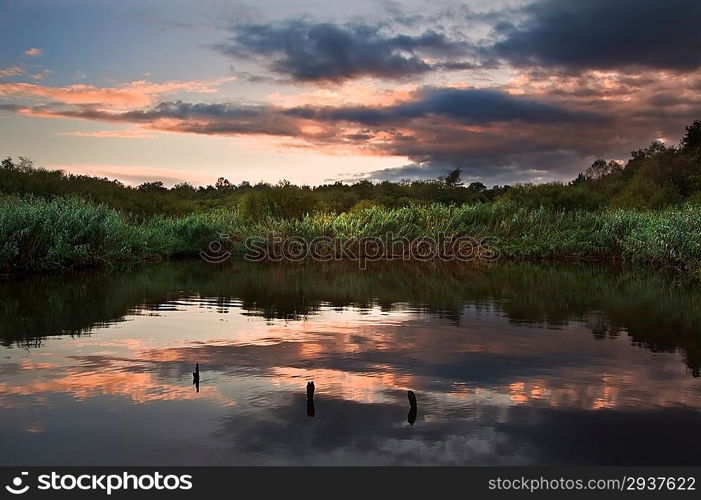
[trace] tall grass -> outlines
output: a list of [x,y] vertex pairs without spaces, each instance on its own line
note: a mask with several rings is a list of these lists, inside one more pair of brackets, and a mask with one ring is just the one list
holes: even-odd
[[286,218],[265,216],[255,219],[233,210],[222,210],[188,215],[180,218],[157,217],[136,224],[104,205],[95,205],[75,197],[57,198],[50,201],[31,198],[0,198],[0,268],[1,272],[50,271],[127,263],[178,256],[195,256],[212,241],[226,237],[235,252],[241,252],[248,237],[297,236],[310,239],[319,236],[354,238],[392,234],[397,237],[450,236],[495,237],[503,257],[511,259],[618,259],[660,267],[672,267],[683,271],[697,273],[701,272],[701,206],[690,205],[659,211],[639,211],[622,209],[602,211],[560,211],[546,208],[528,209],[511,202],[455,206],[433,205],[392,209],[376,206],[339,214],[319,212],[299,218]]
[[19,270],[42,271],[68,268],[96,266],[124,260],[136,260],[144,256],[144,243],[140,237],[140,231],[125,224],[116,212],[103,205],[93,205],[77,198],[59,198],[49,201],[37,198],[2,198],[0,202],[0,269],[7,271]]

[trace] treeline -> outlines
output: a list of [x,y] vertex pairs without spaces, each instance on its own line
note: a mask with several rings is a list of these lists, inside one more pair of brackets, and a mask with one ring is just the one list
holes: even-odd
[[610,160],[598,159],[587,169],[566,185],[555,183],[516,186],[506,190],[502,197],[516,201],[521,205],[532,208],[541,206],[560,209],[590,209],[615,208],[638,209],[659,209],[688,202],[701,205],[701,121],[696,120],[686,128],[686,132],[678,147],[668,146],[660,142],[654,142],[649,146],[632,152],[631,157],[626,163]]
[[162,215],[177,216],[214,209],[240,209],[251,216],[264,214],[283,217],[296,217],[320,211],[341,213],[367,206],[378,205],[393,208],[415,204],[460,204],[494,200],[505,188],[488,189],[479,182],[463,185],[459,169],[438,180],[407,182],[388,182],[375,183],[365,180],[349,185],[338,182],[314,187],[294,185],[284,180],[276,184],[261,182],[254,184],[244,181],[237,185],[224,178],[219,178],[214,185],[196,187],[188,183],[180,183],[168,189],[161,181],[147,182],[135,187],[125,185],[119,181],[40,168],[29,159],[21,157],[17,160],[8,157],[0,163],[0,193],[11,195],[32,195],[48,199],[59,196],[76,195],[126,213],[145,216]]
[[627,162],[599,159],[571,182],[487,187],[479,182],[463,182],[459,168],[438,179],[432,180],[375,183],[365,180],[351,184],[336,183],[317,186],[296,186],[284,180],[274,185],[262,182],[254,185],[245,181],[235,185],[220,177],[214,185],[196,187],[185,182],[168,189],[162,182],[148,182],[135,187],[127,186],[117,180],[72,174],[37,167],[27,158],[7,158],[0,163],[0,195],[31,195],[46,199],[69,195],[76,195],[138,218],[158,215],[179,216],[219,209],[236,209],[245,217],[258,217],[264,215],[286,218],[297,218],[317,212],[343,213],[374,206],[390,208],[431,204],[456,205],[493,202],[499,200],[512,201],[525,208],[576,209],[596,210],[605,208],[660,209],[688,201],[701,205],[701,121],[694,121],[688,128],[678,147],[670,147],[658,142],[633,152]]

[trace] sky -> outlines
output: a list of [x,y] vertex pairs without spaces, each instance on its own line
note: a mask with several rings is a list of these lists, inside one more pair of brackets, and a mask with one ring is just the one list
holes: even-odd
[[626,160],[632,151],[658,140],[677,145],[686,125],[701,117],[701,2],[697,0],[580,0],[416,1],[327,1],[120,0],[0,0],[0,155],[27,156],[43,167],[118,179],[130,185],[160,179],[167,185],[183,182],[209,185],[222,175],[234,183],[287,180],[299,184],[436,178],[455,168],[462,168],[463,179],[490,185],[570,180],[597,158]]

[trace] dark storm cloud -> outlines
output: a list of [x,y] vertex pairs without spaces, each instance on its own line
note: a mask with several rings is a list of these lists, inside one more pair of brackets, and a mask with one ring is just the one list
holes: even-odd
[[449,39],[443,34],[429,29],[418,35],[385,34],[380,27],[361,24],[348,24],[318,23],[302,20],[293,20],[267,24],[248,24],[237,26],[227,43],[217,45],[217,49],[230,56],[247,58],[257,56],[270,58],[270,70],[298,81],[330,81],[337,82],[357,77],[368,76],[391,79],[404,78],[419,75],[440,67],[426,62],[422,56],[427,55],[440,58],[451,58],[446,63],[456,65],[454,69],[471,67],[471,63],[457,60],[467,55],[469,46],[461,41]]
[[[462,151],[453,156],[441,155],[424,157],[415,162],[400,167],[388,168],[371,172],[364,177],[374,181],[390,181],[424,179],[435,179],[446,174],[456,168],[461,168],[467,182],[480,181],[489,186],[496,185],[531,182],[538,178],[542,181],[549,181],[564,177],[571,177],[586,166],[583,162],[582,155],[572,151],[548,151],[532,153],[516,153],[506,152],[490,154],[471,153],[470,151]],[[359,180],[350,178],[349,181]]]
[[[464,70],[497,66],[497,61],[522,68],[562,68],[573,71],[635,67],[681,71],[693,71],[701,66],[701,28],[701,3],[696,0],[671,0],[664,2],[653,0],[538,0],[520,7],[505,7],[478,13],[467,7],[441,9],[432,13],[405,12],[392,2],[385,5],[385,20],[377,24],[316,22],[309,20],[286,20],[265,24],[241,24],[232,28],[232,37],[215,48],[234,58],[262,58],[269,70],[297,81],[323,81],[338,82],[364,76],[392,79],[414,77],[436,71]],[[464,35],[486,29],[491,30],[489,36],[468,40]],[[409,29],[415,34],[403,34],[396,31]]]
[[473,125],[507,121],[521,121],[531,123],[554,123],[589,122],[606,119],[591,112],[576,112],[528,98],[512,96],[499,90],[482,89],[434,88],[426,88],[418,93],[415,99],[386,107],[374,108],[361,106],[329,109],[308,107],[290,109],[286,114],[303,118],[325,121],[349,121],[369,125],[380,125],[404,120],[436,115],[445,117],[466,125]]
[[484,49],[484,54],[495,55],[514,65],[524,67],[540,66],[568,68],[575,71],[589,69],[616,69],[633,66],[684,71],[694,70],[701,66],[701,3],[697,0],[586,0],[542,0],[524,7],[525,20],[521,23],[501,22],[494,29],[501,39],[493,45]]
[[181,119],[195,117],[209,117],[222,118],[234,120],[249,119],[259,116],[267,108],[259,105],[235,105],[223,103],[189,103],[181,101],[163,102],[148,110],[140,110],[127,112],[122,115],[126,118],[138,121],[151,121],[158,118],[166,118]]
[[103,110],[91,105],[81,105],[66,109],[58,108],[51,111],[52,107],[33,107],[32,110],[43,110],[63,116],[88,119],[145,123],[160,119],[169,118],[177,120],[197,117],[202,118],[220,118],[233,120],[248,119],[258,116],[266,110],[266,106],[258,105],[241,105],[226,103],[189,103],[181,101],[161,102],[150,108],[139,109],[120,113]]
[[17,112],[25,107],[20,105],[14,104],[0,104],[0,111],[7,111],[13,113]]
[[81,106],[69,109],[25,108],[46,115],[110,122],[121,122],[145,124],[156,130],[177,131],[213,135],[257,134],[294,136],[299,132],[293,121],[282,115],[274,108],[263,105],[250,105],[230,103],[191,103],[177,101],[173,102],[163,102],[153,107],[119,113],[101,110],[90,106]]

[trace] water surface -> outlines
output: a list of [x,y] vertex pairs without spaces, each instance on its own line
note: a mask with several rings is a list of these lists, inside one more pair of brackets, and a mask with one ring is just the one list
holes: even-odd
[[[345,264],[307,265],[236,264],[219,266],[198,262],[174,262],[126,273],[95,273],[0,282],[0,465],[74,464],[105,465],[408,464],[498,465],[507,464],[701,464],[701,291],[696,287],[660,274],[586,265],[544,265],[501,263],[483,267],[383,264],[361,271]],[[312,418],[306,394],[307,381],[315,381]],[[407,393],[414,391],[418,403],[412,419]],[[200,365],[199,388],[192,384],[195,362]]]

